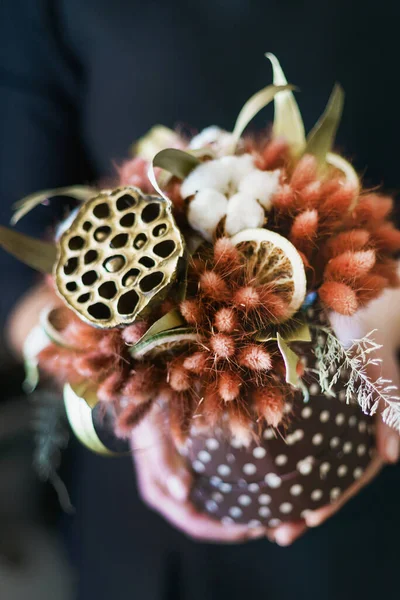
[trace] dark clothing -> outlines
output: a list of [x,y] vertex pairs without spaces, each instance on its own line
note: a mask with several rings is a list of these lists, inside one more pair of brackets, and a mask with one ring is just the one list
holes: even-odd
[[[231,130],[242,103],[254,92],[271,82],[271,68],[262,53],[270,50],[278,55],[290,81],[301,89],[298,99],[308,130],[322,111],[335,79],[341,82],[347,94],[345,111],[337,142],[361,171],[368,186],[384,183],[388,191],[399,186],[398,156],[400,80],[398,38],[400,7],[397,2],[348,1],[322,2],[247,0],[177,0],[173,2],[116,0],[3,0],[0,7],[0,112],[1,134],[0,159],[0,222],[9,221],[11,204],[27,193],[41,189],[88,182],[109,176],[118,162],[128,155],[130,144],[156,123],[200,129],[214,123]],[[84,600],[133,597],[139,600],[249,598],[285,599],[294,597],[329,600],[377,597],[381,589],[387,589],[385,600],[398,599],[396,578],[400,525],[396,497],[400,487],[399,468],[388,469],[373,485],[324,526],[309,533],[290,549],[281,549],[264,541],[233,547],[198,544],[189,541],[148,510],[138,501],[129,460],[109,461],[91,455],[76,445],[73,450],[73,496],[78,508],[77,517],[68,520],[68,538],[80,580],[80,597]],[[37,276],[0,251],[2,290],[0,297],[2,322],[12,303]],[[61,201],[50,207],[38,207],[17,228],[38,235],[60,215]],[[273,117],[266,109],[254,122],[260,127]]]

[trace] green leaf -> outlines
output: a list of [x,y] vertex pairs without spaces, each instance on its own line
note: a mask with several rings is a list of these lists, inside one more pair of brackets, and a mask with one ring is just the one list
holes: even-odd
[[339,125],[342,114],[344,101],[344,92],[342,88],[339,84],[335,84],[327,105],[324,112],[307,137],[307,142],[305,152],[314,155],[320,165],[325,164],[326,158],[333,145],[337,129]]
[[147,331],[137,343],[139,343],[155,335],[164,331],[179,327],[185,324],[185,321],[180,313],[178,309],[173,309],[154,323]]
[[200,160],[192,154],[178,149],[170,148],[162,150],[155,155],[153,159],[153,167],[159,167],[167,171],[179,179],[183,179],[187,177],[192,170],[200,164]]
[[278,93],[287,90],[291,90],[295,87],[291,85],[275,86],[277,85],[269,85],[255,94],[245,103],[238,116],[233,131],[233,143],[232,151],[234,151],[239,140],[243,132],[252,119],[265,107],[271,102]]
[[41,241],[4,227],[0,225],[0,246],[24,263],[41,272],[46,273],[52,273],[53,268],[57,258],[57,248],[55,244]]
[[20,219],[38,205],[53,197],[60,196],[70,197],[82,202],[86,201],[98,193],[93,187],[76,185],[72,186],[45,190],[28,195],[16,203],[15,203],[14,208],[16,211],[11,219],[11,224],[15,225]]
[[38,359],[38,354],[50,344],[50,340],[44,331],[41,325],[36,325],[28,334],[24,342],[23,351],[25,374],[25,379],[23,383],[23,388],[26,393],[32,393],[36,388],[39,382],[40,377]]
[[134,359],[140,359],[150,352],[157,353],[174,350],[190,342],[196,342],[200,340],[199,336],[194,329],[187,327],[179,327],[167,330],[141,340],[131,348],[129,352]]
[[76,384],[69,383],[70,386],[74,393],[85,401],[88,406],[92,409],[96,406],[99,401],[97,396],[96,389],[92,386],[86,382],[82,383]]
[[278,332],[277,335],[277,342],[279,349],[284,361],[286,369],[286,382],[290,384],[295,387],[298,387],[298,382],[299,378],[297,372],[297,366],[299,358],[296,353],[291,350],[288,345]]
[[[275,95],[274,104],[275,110],[273,128],[273,134],[275,138],[281,137],[287,140],[294,155],[301,154],[304,150],[306,143],[305,131],[303,122],[299,108],[292,91],[283,91]],[[275,86],[287,85],[287,80],[279,62],[275,55],[268,52],[265,56],[270,60],[273,70],[273,82]]]
[[140,157],[150,162],[158,152],[175,144],[181,142],[179,135],[173,130],[162,125],[155,125],[141,138],[131,147],[132,154]]
[[310,329],[308,324],[303,322],[293,329],[288,331],[282,336],[287,343],[298,341],[301,342],[311,342],[311,334]]

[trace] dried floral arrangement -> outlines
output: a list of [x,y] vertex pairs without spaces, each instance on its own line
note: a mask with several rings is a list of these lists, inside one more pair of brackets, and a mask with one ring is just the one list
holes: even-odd
[[[275,522],[309,506],[277,500],[276,510],[261,505],[257,517],[244,511],[240,487],[232,492],[232,483],[245,479],[246,489],[271,499],[264,489],[280,489],[283,496],[299,496],[303,488],[292,476],[295,471],[306,477],[318,455],[321,433],[296,428],[316,408],[320,422],[326,423],[332,410],[348,449],[354,435],[342,428],[346,411],[364,436],[363,413],[373,415],[380,407],[384,420],[400,430],[400,405],[390,381],[369,379],[366,368],[377,361],[372,334],[348,347],[343,346],[328,323],[331,310],[349,316],[398,282],[395,254],[400,250],[400,233],[391,222],[392,198],[365,189],[349,161],[331,150],[343,108],[343,90],[337,84],[321,117],[307,137],[294,95],[275,56],[269,54],[275,82],[247,100],[231,133],[212,126],[191,138],[157,125],[134,146],[135,157],[120,166],[115,188],[101,191],[85,186],[43,191],[22,200],[16,208],[13,223],[50,196],[71,196],[81,203],[59,227],[52,242],[34,240],[4,227],[0,231],[0,245],[46,275],[55,293],[55,303],[44,314],[26,342],[27,384],[32,390],[38,382],[39,368],[65,385],[65,401],[70,422],[80,438],[94,450],[107,452],[92,423],[92,408],[113,415],[116,436],[127,438],[156,402],[166,410],[168,432],[181,452],[187,453],[202,482],[195,499],[202,508],[222,519]],[[256,113],[273,101],[275,109],[273,129],[253,135],[242,135]],[[215,463],[210,451],[227,444],[226,462],[244,460],[239,477],[232,466]],[[309,435],[309,444],[300,459],[298,450],[292,457],[283,454],[278,439],[291,446]],[[248,461],[249,454],[261,460],[270,449],[274,459],[261,470]],[[227,492],[237,493],[236,505],[221,509],[222,485]],[[309,481],[313,506],[326,502],[325,493]],[[320,459],[319,478],[326,478],[332,464]],[[359,451],[352,478],[359,476],[366,463],[359,464],[364,453]],[[344,488],[331,483],[327,497],[333,500]],[[372,446],[372,430],[369,424],[365,444]],[[336,433],[326,439],[332,453]],[[291,485],[283,494],[285,476]],[[271,440],[278,445],[274,453]]]

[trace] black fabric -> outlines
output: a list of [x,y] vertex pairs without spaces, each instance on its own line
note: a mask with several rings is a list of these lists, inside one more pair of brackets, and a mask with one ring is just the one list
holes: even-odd
[[[0,220],[3,225],[9,221],[11,204],[25,194],[44,188],[89,182],[110,175],[129,150],[130,144],[156,123],[200,129],[211,123],[230,129],[244,100],[271,80],[271,72],[263,53],[270,50],[278,55],[290,80],[302,90],[298,98],[308,129],[322,111],[335,79],[341,82],[347,93],[345,112],[337,143],[362,171],[368,185],[384,184],[395,192],[399,184],[398,156],[400,79],[398,40],[399,4],[394,1],[338,1],[190,0],[137,2],[128,0],[4,0],[0,1]],[[312,531],[290,549],[281,549],[263,541],[236,547],[202,545],[189,541],[148,510],[138,500],[129,460],[107,461],[91,455],[74,444],[71,461],[77,516],[65,523],[71,553],[79,575],[79,598],[100,600],[131,597],[143,600],[263,597],[273,600],[300,597],[332,599],[376,598],[384,586],[387,600],[398,598],[396,574],[400,522],[395,500],[399,490],[399,468],[388,469],[371,487],[322,528]],[[1,251],[1,322],[18,296],[34,281],[35,275]],[[37,234],[57,221],[62,203],[55,201],[51,208],[40,207],[23,220],[17,229]],[[265,111],[254,123],[261,127],[273,113]]]

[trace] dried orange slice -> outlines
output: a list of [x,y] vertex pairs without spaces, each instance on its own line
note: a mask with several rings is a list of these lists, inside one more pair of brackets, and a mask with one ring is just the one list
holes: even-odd
[[306,277],[302,258],[292,243],[286,238],[281,235],[269,230],[261,228],[245,229],[231,238],[233,243],[239,247],[240,251],[244,254],[249,275],[258,285],[272,284],[277,293],[281,293],[287,298],[289,310],[289,316],[293,315],[303,303],[306,293]]

